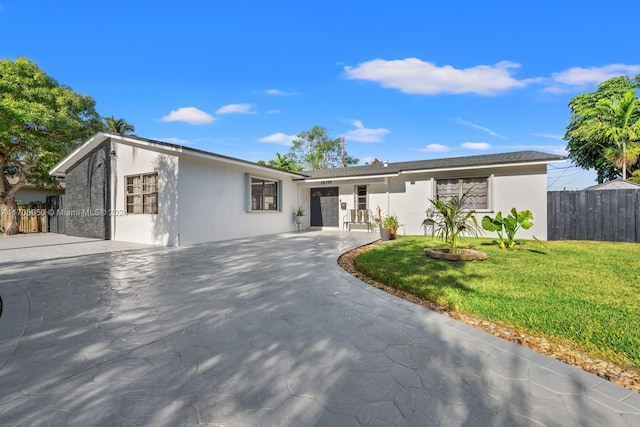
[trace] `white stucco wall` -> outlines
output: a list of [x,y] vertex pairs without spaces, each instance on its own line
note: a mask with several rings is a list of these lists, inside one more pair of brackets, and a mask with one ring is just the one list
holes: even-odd
[[[546,198],[547,192],[546,165],[511,168],[496,168],[478,169],[470,171],[453,171],[428,174],[409,174],[389,179],[389,211],[398,215],[401,225],[400,234],[415,235],[424,234],[425,230],[420,227],[426,216],[426,212],[431,206],[429,199],[433,198],[435,193],[434,180],[444,178],[489,177],[489,210],[478,210],[477,218],[480,223],[484,215],[494,215],[499,211],[506,215],[514,206],[520,211],[527,209],[532,211],[534,219],[534,226],[529,230],[519,230],[517,238],[531,238],[535,235],[537,239],[545,240],[547,233],[547,213]],[[384,194],[372,196],[372,200],[384,201]],[[494,235],[486,232],[486,238]]]
[[[150,149],[113,142],[112,147],[116,154],[112,157],[111,188],[113,212],[111,226],[112,239],[116,240],[170,246],[178,245],[178,220],[179,216],[178,203],[178,174],[179,164],[177,156]],[[126,176],[158,172],[158,214],[121,214],[126,212]]]
[[[382,182],[355,181],[347,183],[339,183],[340,201],[347,203],[347,209],[354,208],[355,197],[354,193],[356,185],[367,185],[368,193],[368,205],[374,214],[378,205],[383,216],[388,213],[397,215],[402,226],[398,232],[402,235],[422,235],[426,231],[420,226],[426,217],[426,212],[431,206],[428,200],[434,197],[436,179],[445,178],[489,177],[489,199],[490,209],[478,212],[477,218],[479,223],[484,215],[494,215],[499,211],[506,215],[514,206],[519,210],[532,210],[534,227],[529,230],[519,230],[517,238],[537,238],[545,241],[547,234],[547,216],[546,198],[547,194],[546,165],[502,168],[491,168],[431,173],[404,174],[396,177],[387,178]],[[494,235],[486,232],[486,238]],[[345,212],[340,211],[341,219]]]
[[28,187],[24,187],[17,191],[15,198],[17,202],[24,203],[29,203],[40,202],[45,203],[48,195],[49,196],[61,194],[64,194],[64,191],[56,191],[38,188]]
[[[112,202],[114,211],[119,214],[112,216],[112,238],[117,240],[164,245],[183,245],[293,231],[297,229],[293,213],[300,204],[306,211],[303,228],[308,228],[310,219],[309,188],[327,186],[294,181],[293,177],[256,166],[206,158],[191,152],[179,153],[173,149],[145,147],[113,142],[112,189]],[[494,168],[432,173],[410,173],[394,177],[357,179],[331,182],[330,186],[339,188],[339,199],[349,210],[355,207],[355,190],[357,185],[367,185],[368,206],[375,216],[378,205],[383,216],[390,213],[397,215],[402,226],[398,233],[402,235],[421,235],[426,231],[420,227],[430,206],[428,200],[434,196],[436,178],[490,177],[489,187],[490,209],[477,215],[479,222],[485,214],[494,215],[498,210],[506,214],[513,207],[532,210],[534,226],[531,230],[521,230],[516,237],[546,239],[547,220],[546,215],[546,164],[522,167]],[[125,176],[158,171],[159,189],[158,214],[118,215],[126,211]],[[247,198],[246,173],[253,176],[281,181],[281,211],[265,211],[251,212],[246,209]],[[340,227],[346,210],[339,209]]]
[[[538,239],[547,240],[547,184],[546,165],[540,165],[523,168],[515,168],[503,170],[496,172],[494,182],[494,213],[500,211],[505,215],[514,207],[519,211],[524,210],[530,210],[533,215],[533,227],[528,230],[521,229],[516,233],[516,238],[530,239],[534,236]],[[486,233],[487,238],[494,235]]]
[[[298,188],[291,177],[249,165],[243,166],[201,158],[185,154],[180,157],[180,169],[178,182],[179,202],[179,235],[180,245],[185,245],[210,241],[215,241],[285,232],[296,230],[294,214],[299,202]],[[246,173],[259,178],[282,180],[281,198],[281,211],[247,211]]]

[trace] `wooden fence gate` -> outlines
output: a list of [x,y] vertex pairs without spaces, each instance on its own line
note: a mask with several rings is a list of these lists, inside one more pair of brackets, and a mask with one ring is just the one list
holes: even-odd
[[[45,203],[37,202],[33,203],[25,204],[19,206],[16,214],[18,218],[19,229],[19,233],[36,233],[49,231],[47,229],[47,208]],[[5,215],[2,213],[1,224],[4,224],[5,219]]]

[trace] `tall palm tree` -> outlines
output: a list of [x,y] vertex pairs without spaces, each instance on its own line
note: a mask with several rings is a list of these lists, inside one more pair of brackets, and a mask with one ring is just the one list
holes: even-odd
[[114,116],[105,117],[106,129],[109,132],[117,133],[123,135],[127,134],[131,134],[135,131],[135,127],[126,121],[125,119],[121,118],[116,119]]
[[593,118],[587,121],[579,133],[587,140],[596,140],[608,146],[605,152],[607,158],[618,168],[622,169],[622,176],[625,181],[627,167],[634,164],[640,155],[640,107],[634,89],[628,91],[621,97],[615,97],[599,101],[593,110]]

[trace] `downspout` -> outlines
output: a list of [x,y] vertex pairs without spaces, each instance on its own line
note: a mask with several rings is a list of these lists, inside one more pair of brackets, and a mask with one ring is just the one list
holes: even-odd
[[[109,214],[113,213],[110,218],[111,226],[110,235],[110,240],[115,240],[116,234],[116,220],[118,216],[114,212],[117,206],[118,187],[117,172],[117,157],[116,144],[111,137],[110,139],[109,162],[110,165],[109,170],[111,189],[111,195],[110,206],[111,212],[107,212]],[[124,209],[126,210],[126,203],[125,201]]]
[[390,180],[389,178],[385,178],[385,182],[387,185],[387,189],[386,193],[387,197],[387,215],[391,215],[390,204]]

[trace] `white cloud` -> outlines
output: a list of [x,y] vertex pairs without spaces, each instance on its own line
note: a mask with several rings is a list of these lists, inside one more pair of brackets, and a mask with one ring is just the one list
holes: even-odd
[[198,109],[194,107],[183,107],[176,110],[171,111],[170,114],[161,118],[161,121],[167,122],[171,122],[178,121],[196,125],[213,123],[216,119],[212,116],[205,112]]
[[584,68],[578,67],[571,68],[562,72],[552,74],[552,81],[567,85],[579,85],[602,82],[614,77],[625,75],[634,75],[640,73],[640,65],[613,64],[605,66]]
[[270,143],[274,143],[288,146],[292,146],[292,141],[297,138],[297,135],[289,135],[282,133],[275,133],[270,135],[269,135],[259,139],[258,142]]
[[375,157],[367,156],[366,156],[360,159],[360,165],[371,164],[377,159]]
[[402,60],[388,60],[376,59],[362,63],[355,67],[348,66],[344,68],[349,79],[366,80],[378,82],[384,87],[398,89],[405,93],[429,95],[444,93],[456,94],[469,93],[484,95],[493,95],[514,88],[522,87],[534,81],[534,79],[518,80],[511,76],[511,70],[519,68],[519,64],[507,61],[500,62],[492,66],[482,65],[464,69],[457,69],[449,65],[440,67],[432,63],[423,61],[417,58],[407,58]]
[[490,144],[485,142],[466,142],[461,144],[461,147],[468,149],[475,150],[487,150],[490,148]]
[[455,120],[457,121],[457,122],[471,127],[477,129],[481,130],[493,136],[504,138],[505,137],[501,135],[494,131],[490,129],[474,123],[459,118]]
[[439,144],[430,144],[425,147],[424,149],[420,149],[419,151],[432,152],[447,152],[451,150],[447,147],[447,146]]
[[216,112],[216,114],[255,114],[255,112],[251,111],[252,105],[250,104],[229,104],[219,108]]
[[635,75],[640,73],[640,65],[613,64],[597,67],[574,67],[558,73],[553,73],[549,80],[549,86],[544,89],[547,93],[561,93],[584,87],[601,83],[611,78],[626,75]]
[[562,155],[563,156],[567,156],[568,154],[568,150],[567,152],[566,147],[556,147],[549,150],[553,153],[552,154]]
[[275,96],[291,96],[295,94],[291,92],[287,92],[276,89],[269,89],[263,92],[266,93],[264,94]]
[[269,110],[268,109],[267,114],[278,114],[282,112],[279,110],[274,109],[273,110]]
[[563,139],[563,135],[554,134],[536,133],[531,134],[534,136],[551,139],[557,140],[561,140]]
[[363,142],[380,142],[384,136],[390,132],[390,130],[384,128],[370,129],[364,127],[361,121],[357,120],[353,120],[352,123],[356,128],[356,129],[345,132],[345,138],[349,140]]

